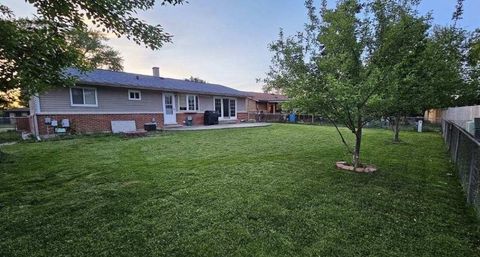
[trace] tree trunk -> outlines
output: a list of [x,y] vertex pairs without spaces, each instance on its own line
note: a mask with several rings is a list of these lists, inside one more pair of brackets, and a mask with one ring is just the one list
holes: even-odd
[[362,127],[359,127],[356,132],[355,135],[355,145],[353,157],[353,161],[354,171],[360,166],[360,154],[362,135]]
[[399,136],[400,128],[400,115],[397,115],[395,118],[394,134],[394,138],[393,141],[397,143],[398,142],[400,142]]

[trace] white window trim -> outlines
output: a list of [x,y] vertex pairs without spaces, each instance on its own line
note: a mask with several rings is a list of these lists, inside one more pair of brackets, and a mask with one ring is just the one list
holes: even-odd
[[[197,98],[199,100],[199,97],[196,95],[192,95],[190,94],[185,96],[186,108],[188,108],[184,111],[187,112],[194,112],[199,111],[199,108],[197,109],[196,107],[198,106],[199,107],[199,103],[197,103]],[[190,109],[189,102],[188,100],[189,96],[192,96],[194,100],[194,109]],[[199,102],[201,101],[198,101]]]
[[[70,102],[71,106],[82,107],[98,107],[98,100],[97,89],[93,87],[73,87],[69,89],[70,93]],[[85,89],[94,90],[95,94],[95,104],[75,104],[73,102],[72,88],[77,89]],[[85,95],[82,91],[83,98],[83,102],[85,103]]]
[[[237,98],[229,97],[214,97],[213,100],[213,106],[215,110],[215,101],[216,99],[220,99],[221,101],[221,113],[219,117],[220,120],[228,120],[237,119],[238,107],[238,100]],[[223,105],[223,99],[235,100],[235,116],[230,116],[227,118],[223,117],[224,110]],[[230,114],[230,110],[229,108],[229,112]],[[230,102],[229,105],[230,107]]]
[[[140,101],[141,99],[141,91],[139,90],[128,90],[128,100],[136,101]],[[137,93],[139,94],[139,98],[138,99],[136,98],[131,98],[130,95],[132,93]]]

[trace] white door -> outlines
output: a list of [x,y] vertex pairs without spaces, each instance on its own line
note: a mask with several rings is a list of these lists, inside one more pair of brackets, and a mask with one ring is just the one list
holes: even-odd
[[219,118],[222,119],[236,119],[236,110],[237,108],[236,103],[236,99],[232,98],[214,98],[214,103],[215,111],[219,114]]
[[163,94],[164,96],[164,124],[176,124],[176,118],[175,103],[175,99],[174,94],[169,93],[165,93]]

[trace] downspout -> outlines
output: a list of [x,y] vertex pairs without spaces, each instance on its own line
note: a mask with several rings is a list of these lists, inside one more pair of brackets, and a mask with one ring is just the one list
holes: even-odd
[[33,109],[32,107],[30,108],[32,112],[33,118],[33,132],[35,137],[39,142],[41,139],[39,133],[38,121],[37,114],[38,113],[40,112],[40,106],[39,99],[38,95],[36,95],[32,97]]

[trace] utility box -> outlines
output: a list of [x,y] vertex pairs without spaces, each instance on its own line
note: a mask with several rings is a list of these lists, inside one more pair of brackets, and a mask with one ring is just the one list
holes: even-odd
[[70,124],[69,119],[62,119],[61,122],[62,127],[65,128],[69,128],[70,126]]

